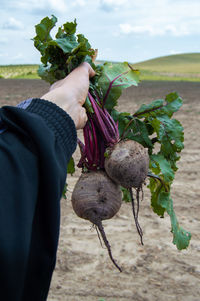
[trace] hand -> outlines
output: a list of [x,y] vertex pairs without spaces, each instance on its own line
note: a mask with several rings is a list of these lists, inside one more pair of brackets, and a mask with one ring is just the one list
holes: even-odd
[[87,120],[86,110],[82,107],[86,99],[88,93],[89,85],[89,78],[94,76],[96,74],[92,68],[88,63],[85,62],[71,72],[67,77],[63,79],[58,81],[51,86],[49,92],[40,98],[48,100],[55,103],[59,106],[69,114],[73,120],[77,129],[83,128]]

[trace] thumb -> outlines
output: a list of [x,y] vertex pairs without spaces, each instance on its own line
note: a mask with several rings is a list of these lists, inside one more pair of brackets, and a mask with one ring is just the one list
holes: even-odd
[[85,62],[83,62],[80,66],[81,68],[81,66],[85,68],[88,72],[90,78],[94,76],[96,75],[94,74],[96,74],[94,70],[89,63]]

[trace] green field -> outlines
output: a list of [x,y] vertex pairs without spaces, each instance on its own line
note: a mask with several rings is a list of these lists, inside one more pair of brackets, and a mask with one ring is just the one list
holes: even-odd
[[19,78],[32,79],[39,78],[39,76],[37,74],[38,65],[4,65],[0,66],[0,78]]
[[133,67],[139,69],[141,73],[141,80],[172,80],[195,81],[200,81],[200,53],[188,53],[186,54],[180,54],[161,57],[134,64],[133,63]]
[[[141,80],[155,80],[192,81],[200,81],[200,53],[190,53],[186,54],[182,54],[166,56],[153,59],[138,63],[132,64],[134,68],[139,69],[141,74]],[[26,79],[40,78],[37,74],[38,65],[8,65],[6,66],[0,66],[0,77],[5,78],[28,78]]]

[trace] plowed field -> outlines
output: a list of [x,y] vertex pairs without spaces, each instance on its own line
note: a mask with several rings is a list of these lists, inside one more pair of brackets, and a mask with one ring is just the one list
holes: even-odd
[[[59,245],[56,268],[52,280],[48,301],[97,301],[101,300],[112,301],[200,301],[200,295],[200,166],[200,83],[178,82],[156,82],[144,81],[139,87],[130,88],[122,95],[119,106],[121,110],[133,112],[143,103],[148,103],[154,99],[163,98],[168,93],[177,91],[184,100],[184,104],[180,111],[176,114],[176,118],[180,120],[185,130],[185,148],[182,153],[182,157],[178,164],[179,168],[174,182],[172,195],[177,216],[181,225],[192,233],[191,243],[189,249],[179,252],[172,243],[172,236],[170,232],[170,222],[168,216],[161,219],[153,213],[150,207],[150,196],[147,188],[144,189],[145,197],[140,207],[139,221],[144,233],[144,246],[140,246],[140,240],[135,228],[130,205],[124,204],[117,215],[111,220],[104,223],[105,230],[112,248],[113,255],[123,270],[122,274],[113,266],[108,257],[107,250],[101,247],[96,232],[87,221],[82,220],[76,216],[72,210],[70,200],[72,190],[81,171],[77,170],[74,176],[68,176],[69,191],[67,200],[61,200],[62,211],[60,241]],[[0,79],[0,105],[14,105],[23,100],[30,97],[39,97],[46,92],[49,86],[40,80],[10,80]],[[75,154],[76,161],[79,157],[78,149]]]

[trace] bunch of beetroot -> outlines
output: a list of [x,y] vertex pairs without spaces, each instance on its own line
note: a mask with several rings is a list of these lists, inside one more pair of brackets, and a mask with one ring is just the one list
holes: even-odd
[[[117,268],[121,271],[121,269],[113,259],[109,243],[108,244],[102,224],[102,220],[111,218],[117,213],[120,208],[122,200],[122,195],[120,186],[130,189],[131,196],[133,187],[139,191],[147,175],[149,166],[149,160],[148,151],[140,144],[132,140],[121,140],[119,134],[118,125],[113,119],[105,107],[106,96],[101,100],[96,91],[95,98],[89,92],[88,96],[92,106],[93,113],[88,113],[88,120],[86,125],[83,130],[84,136],[84,145],[80,140],[78,141],[81,152],[81,158],[78,165],[83,171],[81,176],[74,188],[72,196],[72,204],[75,212],[81,217],[89,220],[98,227],[104,242],[108,250],[111,259]],[[134,208],[134,202],[132,202],[134,215],[137,228],[142,239],[142,232],[137,219]],[[115,79],[112,82],[114,85]]]
[[[77,167],[82,168],[82,173],[74,188],[72,195],[72,202],[73,208],[77,215],[92,222],[100,233],[113,263],[121,272],[121,269],[113,258],[110,246],[105,234],[101,221],[112,218],[119,210],[123,199],[131,202],[136,226],[142,242],[142,230],[138,221],[140,195],[143,195],[142,187],[146,177],[150,177],[148,188],[151,192],[151,207],[159,216],[164,217],[165,210],[169,215],[171,222],[171,231],[173,235],[173,242],[179,250],[187,248],[192,235],[179,226],[173,207],[173,202],[170,194],[170,190],[177,167],[176,163],[180,158],[179,154],[184,147],[183,142],[184,138],[183,128],[178,120],[172,118],[174,112],[178,111],[182,104],[182,100],[177,93],[169,93],[165,99],[158,99],[149,104],[143,105],[133,114],[116,111],[117,103],[124,89],[139,84],[139,72],[126,62],[113,64],[107,62],[103,64],[93,64],[95,52],[86,38],[81,34],[76,34],[77,21],[66,23],[59,27],[54,39],[51,35],[51,31],[57,23],[57,17],[42,19],[35,27],[37,35],[33,38],[35,47],[41,52],[41,64],[38,71],[40,77],[51,84],[58,80],[63,78],[83,62],[88,62],[96,72],[96,76],[91,79],[89,92],[85,104],[88,117],[87,123],[83,130],[84,142],[78,140],[81,156]],[[68,166],[68,172],[73,174],[74,168],[73,157]],[[133,191],[135,191],[137,207],[135,208]],[[154,147],[156,143],[158,152]]]

